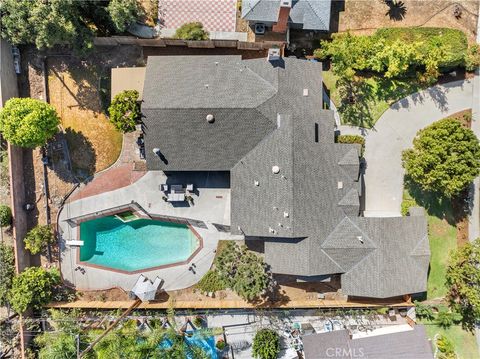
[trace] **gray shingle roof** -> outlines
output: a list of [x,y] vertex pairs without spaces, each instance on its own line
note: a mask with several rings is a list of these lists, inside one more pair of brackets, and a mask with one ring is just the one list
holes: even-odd
[[[331,0],[293,0],[289,22],[295,24],[302,25],[303,29],[308,30],[317,30],[328,31],[330,23],[331,4]],[[242,18],[251,21],[272,23],[277,21],[280,4],[280,0],[242,0]]]
[[[272,64],[263,59],[243,60],[236,56],[194,56],[178,57],[149,58],[142,111],[145,116],[147,165],[149,169],[176,170],[231,170],[231,232],[265,240],[265,258],[275,273],[308,276],[342,274],[342,288],[348,295],[373,297],[389,297],[426,290],[429,255],[426,221],[423,216],[398,218],[359,218],[359,145],[334,143],[333,112],[322,109],[322,87],[321,64],[287,58]],[[152,153],[155,146],[161,150],[162,159]],[[210,124],[205,117],[211,112],[216,120]],[[272,173],[273,166],[279,166],[279,173]],[[208,89],[199,84],[209,83]]]
[[355,339],[351,339],[346,330],[340,330],[324,333],[303,336],[302,338],[306,359],[326,359],[335,357],[335,349],[338,348],[342,358],[350,359],[362,357],[372,359],[405,359],[409,358],[422,359],[433,359],[433,353],[432,346],[426,334],[425,326],[421,325],[416,325],[413,330],[381,335],[371,336]]

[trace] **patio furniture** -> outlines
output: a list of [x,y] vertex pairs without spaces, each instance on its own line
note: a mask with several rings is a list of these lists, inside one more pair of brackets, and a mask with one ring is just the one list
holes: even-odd
[[170,202],[178,202],[185,201],[185,190],[182,185],[173,185],[171,186],[171,190],[168,194],[167,197],[167,201]]
[[78,240],[66,240],[66,245],[73,246],[82,246],[84,245],[84,241]]
[[160,186],[160,190],[164,192],[167,192],[168,190],[168,186],[169,188],[168,184],[161,184]]
[[193,184],[187,184],[186,186],[186,190],[190,192],[191,192],[195,189],[194,188]]

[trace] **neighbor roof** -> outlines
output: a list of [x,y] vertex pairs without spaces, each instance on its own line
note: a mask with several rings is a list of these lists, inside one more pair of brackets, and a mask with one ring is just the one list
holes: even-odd
[[335,356],[350,359],[362,357],[372,359],[385,359],[383,358],[396,359],[414,358],[417,359],[432,359],[434,358],[431,344],[428,339],[424,325],[417,325],[411,330],[389,334],[369,336],[352,340],[346,330],[338,330],[330,332],[308,335],[302,337],[306,359],[325,359],[335,357]]
[[[290,12],[289,22],[295,24],[301,24],[304,30],[318,30],[327,31],[329,30],[331,7],[331,0],[293,0]],[[242,18],[250,21],[275,23],[277,21],[281,0],[242,0]]]

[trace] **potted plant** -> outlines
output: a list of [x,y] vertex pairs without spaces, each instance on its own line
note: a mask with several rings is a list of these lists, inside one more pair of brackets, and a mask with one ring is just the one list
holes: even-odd
[[226,345],[225,341],[223,339],[219,339],[216,343],[216,347],[219,351],[223,351],[225,349]]

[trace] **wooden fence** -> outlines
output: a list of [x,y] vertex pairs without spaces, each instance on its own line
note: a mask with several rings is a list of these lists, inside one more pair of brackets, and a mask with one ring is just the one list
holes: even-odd
[[125,36],[114,36],[110,37],[96,37],[94,40],[94,45],[100,46],[134,45],[148,47],[156,47],[179,46],[191,48],[232,48],[240,50],[255,50],[260,51],[274,47],[284,48],[285,42],[274,41],[252,42],[247,42],[235,40],[216,40],[194,41],[190,41],[178,39],[165,39],[161,38],[153,39],[140,39],[135,37]]

